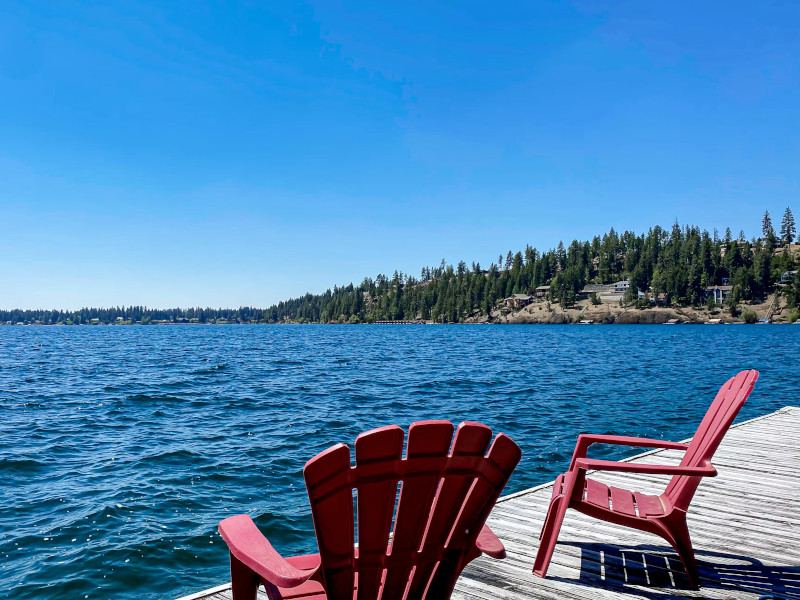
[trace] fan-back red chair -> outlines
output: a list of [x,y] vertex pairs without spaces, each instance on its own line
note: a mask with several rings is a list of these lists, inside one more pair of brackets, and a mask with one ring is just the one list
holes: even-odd
[[[355,466],[351,466],[350,449],[341,443],[317,455],[305,465],[304,474],[320,554],[283,558],[259,531],[248,515],[231,516],[220,523],[219,532],[230,548],[233,600],[255,600],[259,584],[263,584],[270,599],[337,600],[436,600],[449,598],[459,574],[469,562],[483,553],[499,559],[505,556],[504,546],[484,523],[522,454],[512,439],[500,433],[489,448],[492,432],[488,426],[469,422],[460,423],[453,441],[454,426],[449,421],[423,421],[410,425],[406,457],[403,457],[404,431],[398,426],[387,426],[358,435],[355,442]],[[354,489],[356,493],[357,517],[354,527]]]
[[[666,441],[616,436],[594,435],[579,435],[568,472],[556,478],[550,505],[540,537],[541,541],[533,569],[534,574],[545,577],[557,540],[562,521],[569,507],[599,519],[656,534],[668,541],[678,554],[686,571],[690,585],[699,587],[699,575],[686,521],[686,516],[690,503],[702,477],[718,474],[710,461],[723,438],[759,378],[756,370],[741,372],[724,384],[711,405],[689,445]],[[595,443],[686,450],[685,454],[679,466],[668,466],[586,459],[587,448]],[[603,471],[673,475],[664,493],[659,496],[649,495],[608,486],[586,477],[588,469]]]

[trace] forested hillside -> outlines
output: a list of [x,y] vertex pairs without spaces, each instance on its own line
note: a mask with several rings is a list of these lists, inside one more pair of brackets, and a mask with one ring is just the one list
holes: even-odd
[[[429,320],[442,323],[457,323],[494,310],[503,299],[517,293],[528,293],[538,286],[550,285],[549,300],[565,307],[573,306],[577,294],[589,283],[609,283],[628,278],[632,287],[626,300],[635,303],[637,289],[654,298],[661,294],[665,305],[705,305],[704,288],[726,282],[734,286],[726,301],[733,313],[741,303],[760,300],[773,291],[782,273],[798,269],[798,257],[790,244],[795,241],[796,229],[792,212],[787,208],[777,235],[768,212],[761,223],[761,237],[747,240],[743,232],[734,238],[729,228],[722,236],[690,226],[682,227],[676,222],[669,230],[656,226],[640,236],[628,230],[620,234],[613,229],[588,241],[574,240],[567,246],[560,242],[557,248],[541,252],[530,246],[515,253],[510,251],[486,268],[477,263],[450,265],[443,260],[437,267],[423,267],[418,278],[398,272],[365,279],[358,285],[351,284],[284,301],[266,309],[244,307],[237,309],[150,309],[139,306],[103,309],[87,308],[77,311],[45,311],[24,310],[0,311],[0,323],[37,322],[48,324],[191,322],[298,323],[373,322],[379,320]],[[800,304],[800,277],[791,285],[782,287],[791,308]]]
[[[418,278],[396,272],[390,277],[365,278],[359,285],[350,285],[282,302],[266,310],[265,319],[271,322],[309,322],[397,320],[421,319],[447,323],[463,322],[468,317],[487,313],[503,299],[515,293],[528,293],[538,286],[550,284],[550,300],[569,307],[574,303],[578,292],[588,283],[608,283],[630,278],[631,293],[627,300],[635,302],[636,289],[646,291],[654,297],[664,293],[665,304],[696,305],[705,304],[704,288],[727,281],[734,286],[728,300],[733,308],[741,302],[759,300],[772,291],[782,272],[797,269],[797,258],[788,250],[796,232],[791,211],[787,209],[780,235],[776,235],[767,212],[762,225],[762,238],[747,241],[742,232],[735,239],[728,228],[723,236],[693,227],[682,227],[675,223],[669,231],[657,226],[640,235],[627,231],[619,235],[614,229],[589,241],[577,241],[543,252],[529,246],[515,253],[510,251],[485,269],[476,263],[425,267]],[[788,289],[791,307],[800,301],[800,294],[796,285]]]

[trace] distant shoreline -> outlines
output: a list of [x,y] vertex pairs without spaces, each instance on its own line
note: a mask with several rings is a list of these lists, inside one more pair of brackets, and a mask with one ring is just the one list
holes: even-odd
[[[7,311],[14,320],[0,321],[3,326],[94,327],[122,326],[229,325],[439,325],[473,324],[478,325],[605,325],[743,324],[789,324],[798,316],[796,308],[790,309],[785,295],[777,291],[759,301],[739,304],[733,307],[717,304],[701,306],[659,305],[653,302],[643,306],[623,301],[621,297],[583,298],[566,308],[545,298],[523,295],[511,299],[519,302],[499,304],[487,314],[476,310],[458,322],[443,323],[421,318],[405,319],[348,320],[342,317],[325,322],[284,320],[280,321],[269,320],[268,311],[245,307],[238,309],[149,309],[142,307],[99,309],[85,309],[81,311],[27,311]],[[129,317],[118,316],[121,312]]]
[[602,321],[589,323],[577,321],[563,322],[476,322],[454,323],[406,323],[400,324],[378,323],[251,323],[170,323],[144,324],[140,323],[124,324],[54,324],[30,323],[0,324],[3,328],[30,327],[45,327],[49,328],[64,327],[70,328],[127,327],[191,326],[196,327],[221,326],[266,326],[270,327],[291,326],[316,326],[320,327],[339,326],[393,326],[397,325],[412,326],[432,325],[437,326],[477,326],[481,325],[504,326],[561,326],[568,325],[572,326],[585,325],[599,326],[666,325],[800,325],[800,320],[793,323],[785,321],[776,321],[747,323],[741,320],[731,320],[718,322],[688,321],[654,323],[650,322],[614,322]]

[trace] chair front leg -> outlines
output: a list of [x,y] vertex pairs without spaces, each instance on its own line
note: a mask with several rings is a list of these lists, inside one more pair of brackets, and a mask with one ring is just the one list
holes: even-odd
[[582,469],[565,473],[561,494],[553,498],[540,537],[541,541],[533,568],[533,574],[544,578],[556,545],[561,526],[572,497],[575,492],[577,484],[585,481]]
[[549,524],[553,513],[553,507],[556,503],[556,498],[552,498],[548,508],[548,510],[544,521],[539,535],[539,539],[542,540],[543,537],[548,529]]
[[256,600],[258,587],[260,583],[260,576],[240,561],[232,554],[230,554],[230,563],[232,594],[233,600]]

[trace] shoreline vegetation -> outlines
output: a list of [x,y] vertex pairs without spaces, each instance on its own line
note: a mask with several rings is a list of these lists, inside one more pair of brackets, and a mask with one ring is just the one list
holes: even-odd
[[177,324],[346,324],[376,323],[600,324],[722,323],[793,322],[800,320],[800,239],[795,243],[796,228],[791,210],[786,208],[778,235],[774,231],[768,211],[761,222],[762,236],[748,241],[742,231],[735,239],[728,228],[722,237],[716,229],[711,233],[693,226],[682,227],[676,222],[669,231],[657,225],[641,236],[627,230],[620,235],[613,229],[584,243],[577,240],[542,253],[530,246],[515,253],[509,251],[486,269],[473,262],[469,267],[463,260],[454,266],[443,260],[437,267],[423,267],[418,278],[397,271],[390,277],[380,274],[375,278],[284,301],[267,308],[241,307],[237,309],[191,308],[155,309],[139,306],[82,309],[74,311],[17,309],[0,311],[0,325],[154,325]]

